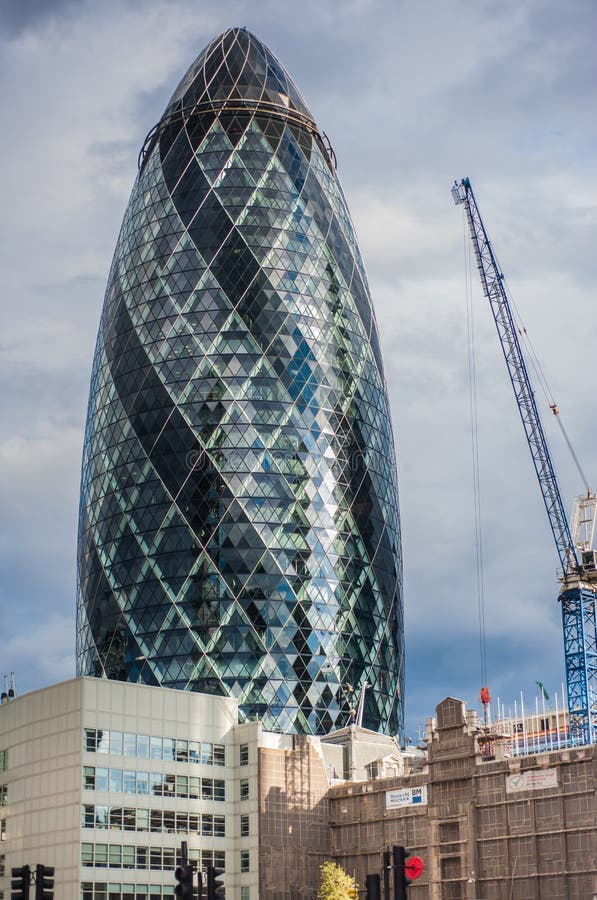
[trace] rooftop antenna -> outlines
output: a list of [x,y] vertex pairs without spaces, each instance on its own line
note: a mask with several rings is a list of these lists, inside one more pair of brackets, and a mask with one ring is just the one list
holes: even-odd
[[0,696],[0,703],[3,704],[8,702],[8,680],[7,675],[4,675],[4,688]]
[[8,693],[8,699],[10,700],[16,698],[15,679],[14,672],[11,672],[10,681],[10,687]]
[[356,714],[356,718],[355,723],[358,727],[362,727],[362,723],[364,711],[364,707],[365,695],[367,688],[370,686],[366,680],[362,686],[361,690]]

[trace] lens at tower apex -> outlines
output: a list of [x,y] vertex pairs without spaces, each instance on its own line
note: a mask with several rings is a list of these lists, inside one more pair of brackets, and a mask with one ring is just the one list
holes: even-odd
[[403,638],[400,531],[394,446],[378,334],[364,268],[331,154],[293,80],[265,45],[245,29],[231,28],[215,39],[192,64],[140,151],[138,175],[126,211],[109,276],[93,364],[83,457],[78,554],[77,654],[78,673],[237,697],[244,717],[259,716],[269,731],[324,733],[347,724],[365,682],[363,726],[394,734],[402,732]]

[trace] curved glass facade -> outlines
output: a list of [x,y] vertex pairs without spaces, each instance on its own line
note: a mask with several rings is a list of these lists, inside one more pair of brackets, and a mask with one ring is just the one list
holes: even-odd
[[162,118],[147,138],[112,263],[94,358],[83,460],[78,561],[77,652],[79,673],[238,697],[244,715],[260,715],[267,729],[321,734],[346,724],[360,687],[367,681],[363,725],[390,733],[402,732],[403,634],[399,519],[394,448],[379,343],[366,278],[347,208],[328,151],[298,90],[273,54],[245,29],[230,29],[208,46],[185,75]]

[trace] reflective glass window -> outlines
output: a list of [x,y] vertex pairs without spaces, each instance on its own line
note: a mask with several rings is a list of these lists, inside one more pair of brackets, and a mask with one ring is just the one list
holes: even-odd
[[109,787],[110,791],[115,792],[122,793],[123,789],[123,773],[121,769],[109,769]]
[[109,791],[109,769],[102,767],[95,767],[95,790],[100,791]]
[[123,744],[124,756],[129,757],[137,757],[137,738],[136,734],[124,733]]
[[136,830],[140,832],[145,832],[149,830],[149,810],[147,809],[138,808],[136,811]]
[[111,731],[109,734],[110,735],[109,742],[109,750],[110,754],[120,756],[123,754],[123,733]]
[[213,743],[202,742],[201,747],[201,763],[209,765],[213,764],[214,759],[213,754]]
[[184,740],[176,740],[176,757],[177,761],[184,762],[188,762],[188,741]]
[[149,773],[144,771],[138,771],[136,781],[136,793],[146,795],[149,793]]
[[188,797],[192,799],[197,799],[200,795],[200,778],[192,776],[188,780]]
[[125,793],[136,793],[137,773],[135,770],[124,770],[124,775],[123,788]]
[[213,750],[213,760],[215,765],[224,766],[225,764],[225,745],[215,744]]
[[197,764],[200,760],[201,753],[200,746],[198,742],[189,741],[189,761]]

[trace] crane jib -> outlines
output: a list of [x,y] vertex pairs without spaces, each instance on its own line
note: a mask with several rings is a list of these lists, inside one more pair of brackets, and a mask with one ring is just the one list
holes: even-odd
[[464,179],[452,187],[452,195],[456,204],[464,204],[483,290],[489,301],[504,357],[544,502],[559,558],[565,578],[579,572],[579,564],[572,536],[531,383],[505,287],[503,275],[500,271],[493,250],[477,205],[469,179]]

